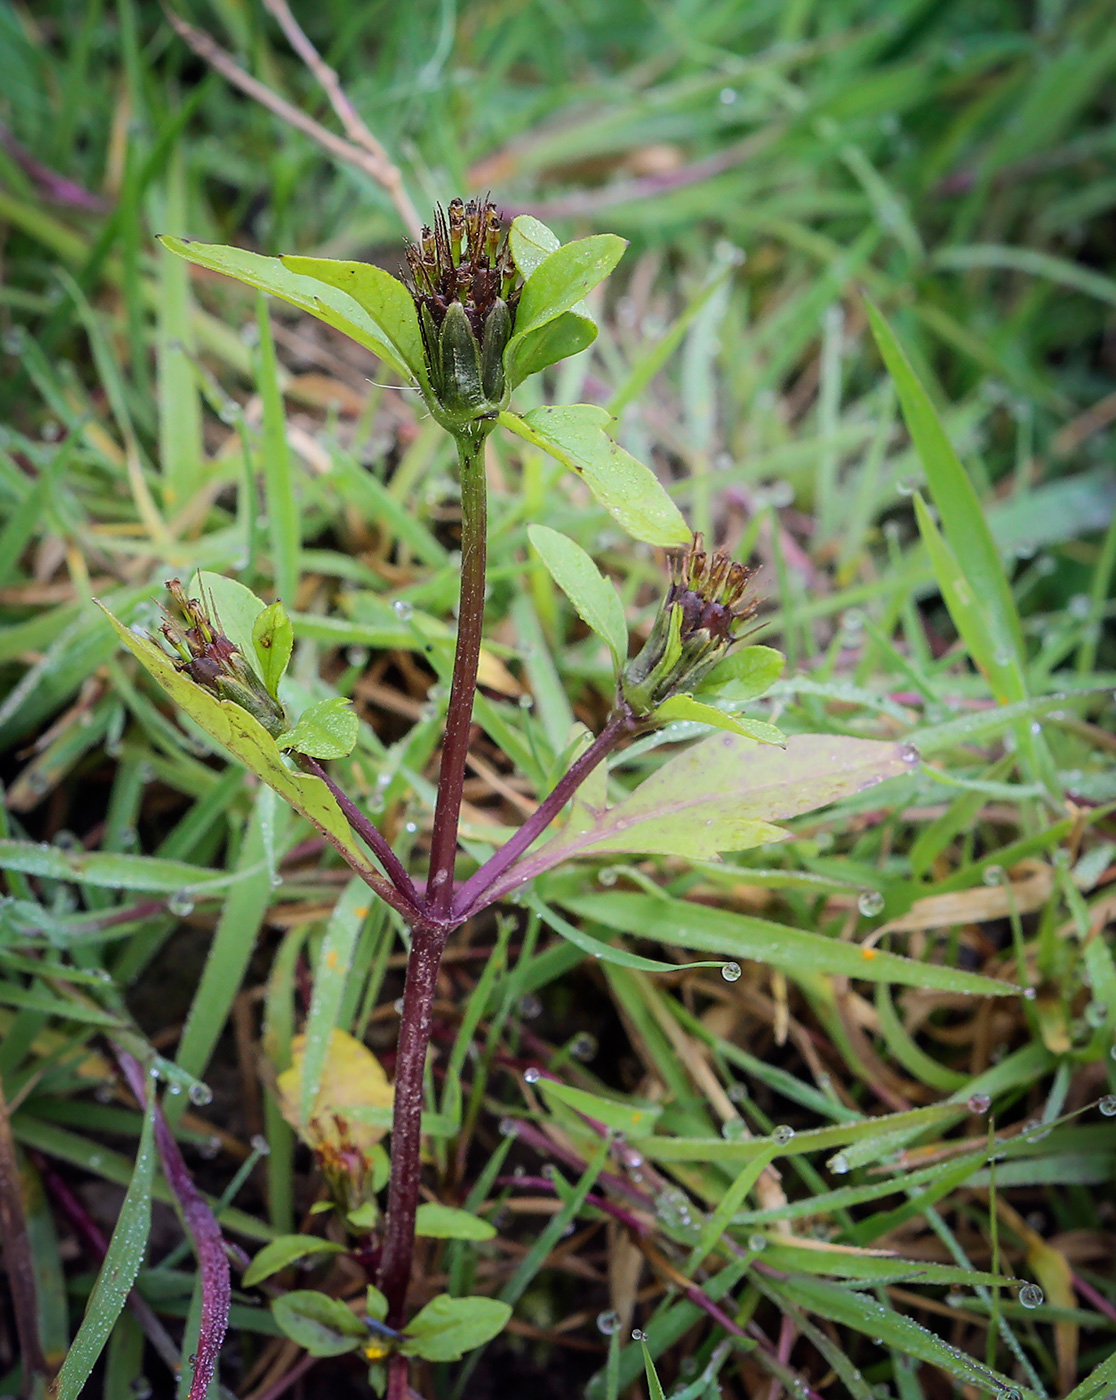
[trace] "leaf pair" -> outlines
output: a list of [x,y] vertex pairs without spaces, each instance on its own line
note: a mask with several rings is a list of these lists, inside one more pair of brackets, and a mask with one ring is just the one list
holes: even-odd
[[378,1359],[392,1351],[430,1361],[452,1361],[460,1359],[465,1352],[486,1344],[504,1328],[512,1310],[507,1304],[485,1297],[454,1298],[444,1294],[436,1296],[412,1318],[403,1335],[379,1325],[387,1305],[377,1291],[369,1288],[369,1320],[362,1320],[344,1302],[314,1290],[298,1290],[284,1294],[273,1303],[273,1315],[285,1334],[315,1357],[339,1355],[362,1349],[370,1359]]

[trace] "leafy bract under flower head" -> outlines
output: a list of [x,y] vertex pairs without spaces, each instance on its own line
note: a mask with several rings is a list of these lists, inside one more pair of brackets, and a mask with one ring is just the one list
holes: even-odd
[[707,553],[702,546],[702,537],[696,534],[688,546],[670,557],[670,584],[646,644],[621,675],[621,693],[636,717],[647,717],[658,706],[673,696],[692,692],[743,634],[743,624],[754,612],[758,602],[749,589],[754,571],[721,552]]

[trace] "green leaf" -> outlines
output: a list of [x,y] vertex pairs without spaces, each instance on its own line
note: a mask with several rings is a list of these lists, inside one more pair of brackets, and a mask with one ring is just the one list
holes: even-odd
[[545,869],[574,856],[612,852],[639,852],[686,856],[692,859],[716,859],[720,852],[786,839],[788,832],[770,824],[828,804],[909,769],[909,753],[898,744],[826,735],[791,735],[784,751],[735,734],[712,735],[671,759],[619,804],[598,814],[595,825],[576,833],[561,833],[527,860]]
[[665,1394],[652,1359],[651,1353],[645,1340],[641,1337],[640,1342],[645,1373],[645,1377],[647,1381],[649,1400],[665,1400]]
[[516,329],[509,348],[526,333],[543,325],[573,307],[615,267],[627,247],[627,241],[611,233],[588,237],[563,245],[549,252],[526,277],[516,316]]
[[775,649],[757,645],[742,648],[729,654],[703,679],[699,688],[700,692],[731,687],[730,693],[725,697],[737,701],[748,701],[762,696],[779,678],[785,667],[785,656]]
[[367,1330],[361,1320],[341,1301],[314,1290],[299,1290],[289,1292],[274,1300],[271,1311],[284,1334],[314,1356],[324,1357],[340,1355],[357,1349],[368,1336]]
[[548,256],[561,246],[559,238],[543,222],[529,215],[519,215],[512,222],[509,232],[509,242],[513,258],[520,275],[526,280]]
[[584,314],[574,309],[564,313],[540,327],[528,332],[516,343],[512,354],[506,357],[505,371],[510,389],[514,388],[526,378],[561,360],[578,353],[593,343],[598,333],[597,325],[587,310]]
[[[596,326],[582,298],[612,270],[627,247],[626,241],[610,234],[597,235],[554,248],[537,261],[527,276],[516,315],[515,330],[504,352],[506,374],[513,387],[530,374],[572,351],[558,348],[566,343],[580,349],[595,337]],[[561,317],[571,317],[557,338],[540,339],[540,332]],[[526,260],[531,261],[540,244],[533,244]],[[524,240],[518,239],[515,246],[522,246]]]
[[256,649],[254,641],[254,629],[258,618],[266,609],[266,604],[245,586],[237,581],[209,571],[197,571],[190,580],[187,590],[188,597],[199,599],[207,609],[214,623],[233,644],[249,665],[254,667],[256,663]]
[[612,584],[605,579],[589,554],[571,539],[544,525],[530,525],[527,530],[531,542],[550,574],[567,595],[582,619],[609,646],[616,664],[620,665],[627,656],[628,632],[622,604]]
[[652,1132],[654,1124],[662,1112],[661,1105],[636,1106],[631,1103],[606,1098],[548,1078],[539,1078],[535,1087],[545,1095],[581,1113],[598,1120],[608,1127],[633,1135],[646,1135]]
[[405,284],[378,266],[368,263],[287,255],[280,259],[284,268],[297,275],[308,277],[348,295],[366,312],[409,370],[412,378],[424,384],[426,372],[425,352],[414,302]]
[[786,747],[786,736],[776,727],[764,722],[739,718],[728,714],[715,707],[701,702],[688,695],[678,695],[667,698],[655,711],[652,717],[656,722],[690,721],[707,725],[767,744]]
[[467,1211],[438,1203],[424,1202],[417,1207],[415,1233],[422,1237],[483,1241],[493,1238],[497,1232],[490,1223]]
[[[98,603],[122,642],[185,712],[210,736],[308,820],[342,852],[352,869],[380,879],[378,871],[354,840],[345,817],[324,783],[318,778],[291,771],[275,741],[251,715],[232,702],[218,699],[178,671],[170,658],[148,638],[130,630]],[[189,883],[179,874],[177,889]]]
[[280,1271],[298,1260],[318,1254],[336,1254],[345,1252],[345,1246],[316,1236],[297,1235],[282,1235],[271,1241],[260,1250],[245,1271],[241,1279],[241,1287],[248,1288]]
[[617,891],[567,897],[562,902],[576,913],[622,932],[638,931],[640,937],[654,939],[665,944],[715,953],[723,958],[754,961],[785,970],[792,978],[834,974],[869,981],[884,981],[928,989],[979,995],[1019,995],[1019,987],[946,965],[917,961],[889,952],[806,931],[775,922],[680,900]]
[[499,419],[507,428],[542,449],[582,477],[596,499],[623,528],[635,538],[664,548],[686,545],[692,536],[683,516],[652,471],[615,443],[604,431],[604,425],[612,421],[608,412],[596,405],[583,405],[539,407],[523,417],[503,412]]
[[145,1110],[134,1170],[99,1274],[90,1296],[82,1322],[50,1392],[58,1400],[77,1400],[124,1307],[144,1260],[150,1225],[153,1177],[156,1154],[154,1143],[155,1096],[152,1092]]
[[406,381],[414,377],[405,360],[396,350],[377,322],[351,296],[316,279],[295,273],[283,265],[282,260],[223,245],[208,245],[189,239],[161,236],[160,241],[169,250],[203,267],[234,277],[251,286],[279,297],[334,327],[371,351],[392,368]]
[[258,672],[270,694],[277,699],[278,686],[289,662],[293,650],[294,629],[282,602],[277,600],[258,615],[252,629],[253,655]]
[[359,732],[359,719],[347,698],[333,697],[316,703],[303,712],[292,729],[279,736],[277,742],[280,748],[292,749],[318,759],[333,759],[347,756],[355,747]]
[[411,1321],[406,1330],[407,1340],[400,1349],[404,1355],[418,1356],[430,1361],[457,1361],[465,1352],[487,1343],[502,1331],[512,1313],[511,1306],[497,1300],[483,1297],[455,1298],[443,1294],[435,1297]]

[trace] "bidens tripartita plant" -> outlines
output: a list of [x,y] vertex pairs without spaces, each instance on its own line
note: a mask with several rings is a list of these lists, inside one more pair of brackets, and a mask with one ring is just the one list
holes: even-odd
[[[208,574],[169,585],[176,611],[163,626],[163,645],[111,618],[121,639],[186,714],[316,828],[371,891],[399,913],[410,934],[394,1084],[372,1077],[380,1112],[391,1106],[389,1149],[336,1114],[315,1115],[321,1076],[288,1095],[291,1116],[317,1153],[337,1209],[371,1274],[363,1315],[313,1289],[285,1293],[272,1306],[287,1335],[317,1354],[364,1353],[374,1387],[399,1400],[407,1395],[411,1359],[454,1360],[500,1332],[512,1310],[494,1298],[438,1296],[409,1317],[407,1299],[416,1231],[477,1239],[492,1226],[456,1210],[424,1223],[420,1196],[423,1090],[435,984],[446,941],[463,923],[562,861],[630,851],[707,859],[787,836],[777,822],[904,771],[915,756],[896,744],[829,736],[783,736],[774,727],[736,713],[777,679],[783,659],[768,647],[738,645],[755,607],[748,568],[697,539],[653,473],[609,437],[610,416],[594,404],[543,406],[517,416],[509,405],[524,379],[591,345],[597,329],[584,297],[617,265],[626,244],[611,234],[562,244],[543,223],[522,215],[505,231],[494,203],[454,199],[408,251],[409,283],[365,263],[298,257],[274,258],[173,237],[162,240],[172,252],[285,299],[367,347],[415,390],[456,447],[461,489],[461,576],[456,638],[425,878],[413,876],[357,801],[346,794],[322,764],[351,754],[359,738],[359,718],[341,696],[290,713],[281,682],[296,639],[282,600],[265,603],[235,581]],[[634,539],[666,551],[667,589],[649,636],[631,660],[625,611],[614,587],[580,546],[539,519],[527,528],[530,549],[610,651],[616,679],[612,711],[598,734],[575,737],[562,775],[513,837],[484,861],[462,856],[458,836],[484,622],[487,569],[485,445],[496,430],[515,435],[575,471],[604,510]],[[611,807],[601,779],[603,761],[634,735],[676,720],[712,730]],[[294,1235],[268,1245],[244,1277],[250,1285],[329,1242]],[[199,1354],[190,1394],[204,1395],[216,1360]],[[337,1041],[330,1053],[368,1055],[362,1045]],[[576,795],[575,818],[559,820]],[[203,1345],[208,1320],[203,1279]]]

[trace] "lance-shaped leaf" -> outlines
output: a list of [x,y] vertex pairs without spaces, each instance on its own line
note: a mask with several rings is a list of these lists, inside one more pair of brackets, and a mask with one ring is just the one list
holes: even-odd
[[499,415],[502,425],[542,449],[583,478],[595,498],[631,536],[662,547],[682,547],[693,538],[683,516],[651,470],[609,438],[603,427],[612,419],[602,407],[586,404],[537,408],[523,417],[506,412]]
[[190,239],[162,236],[160,240],[169,250],[205,268],[225,274],[289,302],[337,329],[368,349],[392,368],[406,381],[415,378],[404,356],[395,347],[389,334],[370,313],[347,293],[320,280],[297,273],[284,266],[282,259],[262,256],[239,248],[201,243]]
[[[572,312],[582,321],[592,319],[581,303],[586,293],[606,277],[622,256],[627,242],[614,234],[594,236],[556,247],[541,259],[527,277],[516,314],[515,332],[505,349],[505,363],[509,380],[514,386],[528,371],[526,365],[537,358],[538,345],[534,338],[546,327],[565,314]],[[513,240],[513,249],[520,245],[521,240]]]
[[[585,301],[577,301],[556,317],[525,331],[522,316],[518,323],[521,333],[511,341],[505,351],[505,370],[509,387],[513,388],[526,377],[584,349],[597,337],[597,325]],[[520,215],[512,223],[509,240],[516,267],[523,278],[529,279],[545,260],[561,246],[558,237],[545,225],[530,215]]]
[[424,350],[413,298],[403,283],[380,267],[368,263],[287,255],[281,258],[282,266],[295,275],[307,277],[347,294],[366,312],[409,370],[412,378],[422,383],[425,372]]
[[773,823],[817,808],[909,770],[913,751],[895,743],[835,736],[791,735],[785,751],[737,734],[716,734],[672,758],[621,802],[596,814],[595,823],[573,834],[564,831],[523,862],[533,875],[571,857],[609,853],[650,853],[716,860],[720,852],[746,849],[757,844],[784,839],[789,834]]
[[503,1329],[513,1310],[507,1303],[485,1297],[454,1298],[444,1294],[435,1297],[411,1320],[406,1329],[406,1341],[400,1349],[404,1355],[421,1357],[430,1361],[451,1361],[460,1359],[464,1352],[486,1344]]
[[628,636],[623,607],[614,587],[605,579],[589,554],[572,540],[547,526],[530,524],[527,531],[531,542],[551,575],[573,604],[583,621],[607,643],[617,664],[621,664],[627,655]]
[[272,696],[278,698],[278,687],[292,655],[294,639],[293,625],[281,601],[277,600],[256,617],[252,630],[254,657],[261,678]]
[[185,713],[241,763],[272,788],[344,853],[351,868],[380,881],[379,873],[356,844],[338,804],[320,779],[291,771],[275,741],[252,715],[232,702],[218,699],[177,670],[172,660],[146,636],[137,635],[99,604],[117,635]]
[[746,701],[760,697],[778,680],[785,666],[785,658],[782,653],[765,646],[755,645],[741,648],[730,653],[704,678],[699,687],[701,692],[726,690],[723,698],[735,701]]

